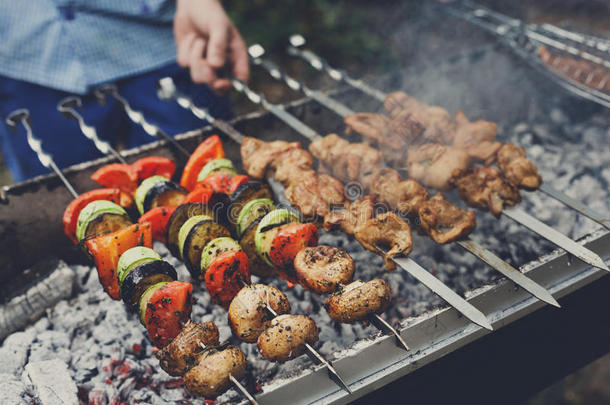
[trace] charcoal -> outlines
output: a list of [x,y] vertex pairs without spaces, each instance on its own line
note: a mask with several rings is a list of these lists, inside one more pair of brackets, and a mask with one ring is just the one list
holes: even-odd
[[0,349],[0,362],[2,365],[1,370],[3,373],[14,374],[20,373],[28,358],[29,346],[35,338],[35,334],[34,330],[30,329],[26,331],[14,333],[5,339],[4,343]]
[[67,364],[61,360],[56,358],[56,359],[34,362],[30,362],[25,366],[25,370],[22,378],[25,384],[31,386],[41,404],[44,405],[53,405],[78,404],[77,395],[77,388],[69,373]]
[[47,330],[38,334],[35,341],[31,344],[30,351],[29,361],[38,363],[47,360],[58,358],[67,363],[71,362],[70,340],[69,336],[63,331],[51,330]]
[[30,399],[26,392],[25,388],[22,382],[11,373],[0,373],[0,404],[13,404],[18,405],[30,403]]

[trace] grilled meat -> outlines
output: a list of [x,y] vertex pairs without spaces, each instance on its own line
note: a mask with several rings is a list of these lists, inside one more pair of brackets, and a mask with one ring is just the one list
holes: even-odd
[[318,329],[315,323],[310,317],[303,315],[282,315],[273,319],[270,326],[259,336],[257,345],[262,355],[269,361],[284,362],[300,356],[304,352],[306,343],[311,344],[315,343],[318,339]]
[[389,246],[389,250],[383,255],[386,269],[391,270],[395,269],[395,265],[390,259],[398,255],[408,255],[412,249],[412,239],[411,230],[409,224],[392,212],[385,212],[367,221],[355,230],[355,238],[367,249],[379,254],[378,246],[383,248]]
[[476,220],[474,211],[462,209],[447,201],[442,193],[438,193],[432,198],[424,202],[419,209],[419,216],[422,227],[431,238],[437,243],[442,244],[454,241],[469,234],[476,227]]
[[169,344],[159,351],[156,355],[160,362],[161,368],[169,374],[173,376],[182,376],[188,368],[192,367],[197,361],[198,357],[202,351],[202,346],[216,346],[219,342],[219,334],[218,329],[214,323],[210,321],[202,323],[194,323],[189,321],[184,327],[178,336]]
[[273,160],[270,166],[274,170],[273,177],[282,184],[287,184],[293,182],[294,177],[302,174],[298,172],[307,172],[311,171],[314,165],[312,155],[307,151],[301,148],[296,149],[290,149],[278,155],[276,159]]
[[326,308],[330,317],[336,321],[344,323],[351,323],[363,320],[372,314],[379,314],[386,310],[391,300],[391,290],[388,283],[382,279],[375,279],[364,283],[359,280],[345,286],[328,298],[326,302]]
[[212,399],[223,393],[231,384],[230,377],[239,378],[244,373],[246,366],[246,359],[243,353],[239,348],[230,345],[224,348],[210,348],[203,351],[198,360],[197,364],[188,371],[184,376],[184,382],[189,392],[194,395],[201,396]]
[[461,197],[468,205],[481,209],[490,211],[496,216],[500,215],[505,205],[514,205],[522,200],[516,186],[504,179],[498,169],[486,167],[465,170],[459,170],[455,171],[451,181],[458,189]]
[[232,301],[229,307],[228,314],[229,323],[234,335],[243,341],[250,343],[256,342],[260,334],[270,325],[272,317],[266,309],[267,303],[277,314],[285,314],[290,312],[290,304],[285,295],[280,291],[274,287],[262,284],[254,284],[241,289]]
[[288,150],[300,148],[300,142],[289,142],[281,141],[265,142],[255,138],[249,137],[245,137],[242,142],[241,149],[241,155],[244,169],[251,177],[259,179],[263,178],[268,167],[277,157]]
[[344,209],[339,211],[333,211],[325,217],[323,228],[328,231],[332,229],[341,228],[347,235],[353,235],[357,229],[373,217],[374,211],[375,197],[371,195],[367,195],[361,199],[350,202],[346,201],[344,205]]
[[387,163],[392,166],[399,167],[404,164],[405,156],[405,151],[412,146],[423,142],[421,135],[425,132],[423,126],[411,118],[411,114],[407,111],[402,111],[390,119],[381,114],[367,113],[358,113],[347,116],[344,120],[347,126],[346,134],[353,132],[357,132],[370,141],[374,142],[382,153]]
[[351,257],[345,250],[330,246],[320,245],[315,247],[308,247],[300,251],[296,256],[294,260],[294,266],[299,284],[308,289],[320,293],[327,293],[335,291],[340,285],[350,282],[352,279],[355,267],[354,261]]
[[468,119],[462,111],[457,111],[454,117],[453,128],[451,132],[447,134],[446,138],[451,137],[451,142],[452,146],[464,149],[472,159],[479,161],[487,162],[491,160],[501,145],[501,142],[494,141],[497,133],[497,124],[488,121],[480,120],[472,122]]
[[528,160],[524,148],[515,145],[511,143],[506,143],[497,151],[497,163],[502,173],[508,181],[520,187],[530,190],[535,190],[540,186],[542,179],[535,164]]
[[335,134],[330,134],[311,143],[309,149],[313,156],[317,158],[320,162],[321,171],[325,171],[331,174],[342,182],[357,181],[369,172],[378,168],[382,163],[382,154],[376,149],[363,143],[351,143]]
[[285,195],[289,202],[300,211],[305,218],[323,218],[329,214],[331,208],[342,204],[344,200],[343,185],[336,179],[325,174],[320,174],[310,169],[306,176],[302,176],[300,181],[292,181],[285,191]]
[[425,188],[415,181],[411,179],[407,180],[403,180],[400,174],[395,169],[380,169],[372,177],[369,188],[370,194],[376,194],[378,201],[398,210],[404,217],[412,217],[416,216],[419,208],[422,203],[427,200],[429,195]]
[[449,181],[454,170],[459,169],[466,169],[470,166],[471,162],[469,155],[464,149],[436,144],[426,144],[413,148],[409,149],[408,154],[407,164],[409,175],[416,180],[427,186],[440,190],[447,190],[451,188]]
[[414,98],[403,92],[395,92],[387,95],[384,104],[385,109],[393,118],[406,111],[410,114],[410,119],[419,123],[425,128],[422,135],[426,141],[432,143],[443,142],[443,136],[449,132],[452,126],[450,114],[444,109],[440,107],[427,105],[418,101]]

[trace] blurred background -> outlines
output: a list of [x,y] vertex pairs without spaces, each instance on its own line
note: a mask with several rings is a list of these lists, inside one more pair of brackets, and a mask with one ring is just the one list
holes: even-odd
[[[423,23],[413,18],[421,4],[417,2],[375,1],[353,0],[347,1],[314,0],[308,1],[286,0],[280,2],[268,0],[228,0],[223,3],[248,44],[259,43],[265,46],[270,57],[295,76],[303,78],[315,88],[328,89],[336,86],[322,75],[317,74],[303,64],[287,56],[285,52],[286,40],[293,32],[303,34],[312,48],[325,57],[334,65],[343,67],[357,77],[373,78],[391,74],[397,71],[408,71],[410,56],[415,52],[428,52],[431,64],[438,59],[433,50],[420,47],[405,47],[399,33],[406,24],[415,27]],[[547,22],[610,39],[610,0],[538,0],[525,2],[491,1],[478,1],[496,10],[531,23]],[[526,403],[531,405],[554,404],[610,404],[610,355],[606,355],[530,398]],[[271,80],[259,70],[254,70],[252,80],[256,88],[264,88],[272,101],[283,102],[299,98],[282,84]],[[236,114],[240,115],[257,108],[238,97],[234,97]],[[0,184],[11,184],[12,180],[0,158]]]

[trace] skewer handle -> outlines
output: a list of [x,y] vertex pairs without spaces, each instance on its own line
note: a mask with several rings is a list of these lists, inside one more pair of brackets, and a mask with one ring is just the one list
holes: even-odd
[[64,117],[69,118],[73,118],[78,121],[79,127],[84,136],[91,140],[100,152],[106,155],[111,154],[121,163],[127,163],[123,157],[107,142],[99,138],[99,137],[95,128],[86,124],[83,117],[76,109],[77,108],[82,106],[82,101],[80,97],[74,96],[70,96],[60,100],[57,106],[58,111],[61,112]]
[[114,84],[105,84],[96,89],[94,93],[100,103],[104,103],[106,94],[112,96],[115,100],[121,104],[127,115],[133,122],[141,126],[145,132],[151,136],[164,140],[170,143],[186,158],[190,157],[190,153],[177,141],[166,133],[159,127],[147,121],[142,113],[133,109],[125,98],[120,95],[117,88]]
[[61,180],[73,196],[74,198],[78,198],[78,194],[73,187],[65,177],[54,161],[51,155],[45,152],[42,148],[42,143],[39,139],[35,137],[31,128],[31,119],[29,110],[25,109],[19,109],[14,111],[6,118],[6,122],[13,131],[16,131],[17,124],[20,122],[26,130],[27,141],[29,146],[36,154],[41,164],[47,168],[52,170]]

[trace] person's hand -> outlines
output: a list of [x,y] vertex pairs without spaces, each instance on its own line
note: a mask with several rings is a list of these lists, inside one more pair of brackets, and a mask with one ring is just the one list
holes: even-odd
[[206,83],[214,90],[221,93],[231,88],[231,83],[229,79],[219,77],[218,70],[226,66],[235,77],[243,81],[247,81],[249,77],[249,61],[246,46],[240,34],[226,14],[222,6],[218,0],[178,0],[174,21],[174,34],[177,50],[177,61],[180,66],[189,68],[192,80],[196,83]]

